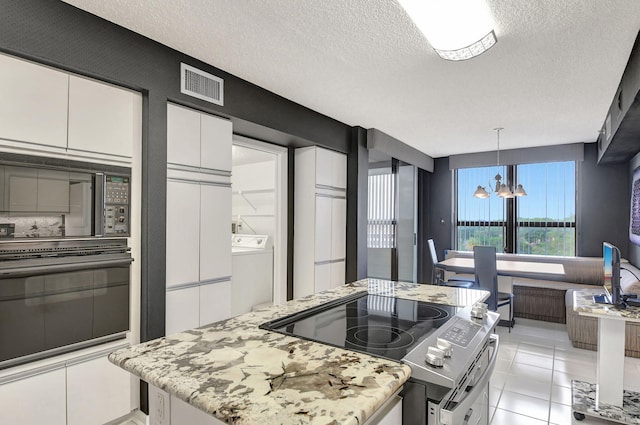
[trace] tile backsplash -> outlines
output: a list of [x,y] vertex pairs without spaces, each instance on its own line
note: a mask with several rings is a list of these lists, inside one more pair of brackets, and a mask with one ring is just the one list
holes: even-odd
[[7,223],[15,224],[15,228],[13,237],[18,238],[33,238],[56,237],[64,237],[64,220],[62,215],[52,216],[29,216],[27,217],[0,215],[0,224]]

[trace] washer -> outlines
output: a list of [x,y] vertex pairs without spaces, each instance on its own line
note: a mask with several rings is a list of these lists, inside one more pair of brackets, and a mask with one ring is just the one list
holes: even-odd
[[232,283],[231,312],[233,316],[249,312],[258,305],[272,304],[273,300],[273,249],[270,237],[266,235],[254,235],[232,234]]

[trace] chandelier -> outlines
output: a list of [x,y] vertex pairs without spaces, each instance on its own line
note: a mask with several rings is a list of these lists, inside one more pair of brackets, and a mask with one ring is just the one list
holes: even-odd
[[[527,194],[522,185],[523,184],[517,184],[514,191],[511,186],[507,181],[506,183],[502,181],[503,177],[498,173],[494,178],[495,182],[495,192],[498,197],[507,198],[512,198],[518,196],[526,196]],[[482,185],[478,185],[473,195],[475,198],[490,198],[490,193]],[[500,132],[504,128],[499,127],[492,130],[496,131],[497,139],[497,166],[500,167],[500,148],[499,146]],[[490,182],[489,187],[492,186]]]

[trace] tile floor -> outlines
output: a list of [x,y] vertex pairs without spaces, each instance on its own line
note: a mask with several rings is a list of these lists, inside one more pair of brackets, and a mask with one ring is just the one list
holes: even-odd
[[[596,352],[573,348],[567,336],[566,325],[523,319],[516,319],[516,325],[509,334],[507,328],[499,327],[500,345],[497,362],[490,386],[491,425],[565,425],[572,424],[591,425],[612,423],[602,420],[588,417],[581,421],[574,420],[571,408],[571,379],[577,379],[595,383],[596,371]],[[625,389],[640,391],[640,359],[625,357]]]

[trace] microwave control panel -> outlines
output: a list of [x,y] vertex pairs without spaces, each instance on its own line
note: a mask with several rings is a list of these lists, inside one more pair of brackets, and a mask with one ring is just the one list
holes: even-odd
[[105,177],[105,201],[104,210],[105,214],[104,231],[105,236],[129,236],[130,208],[130,178],[126,176],[107,175]]

